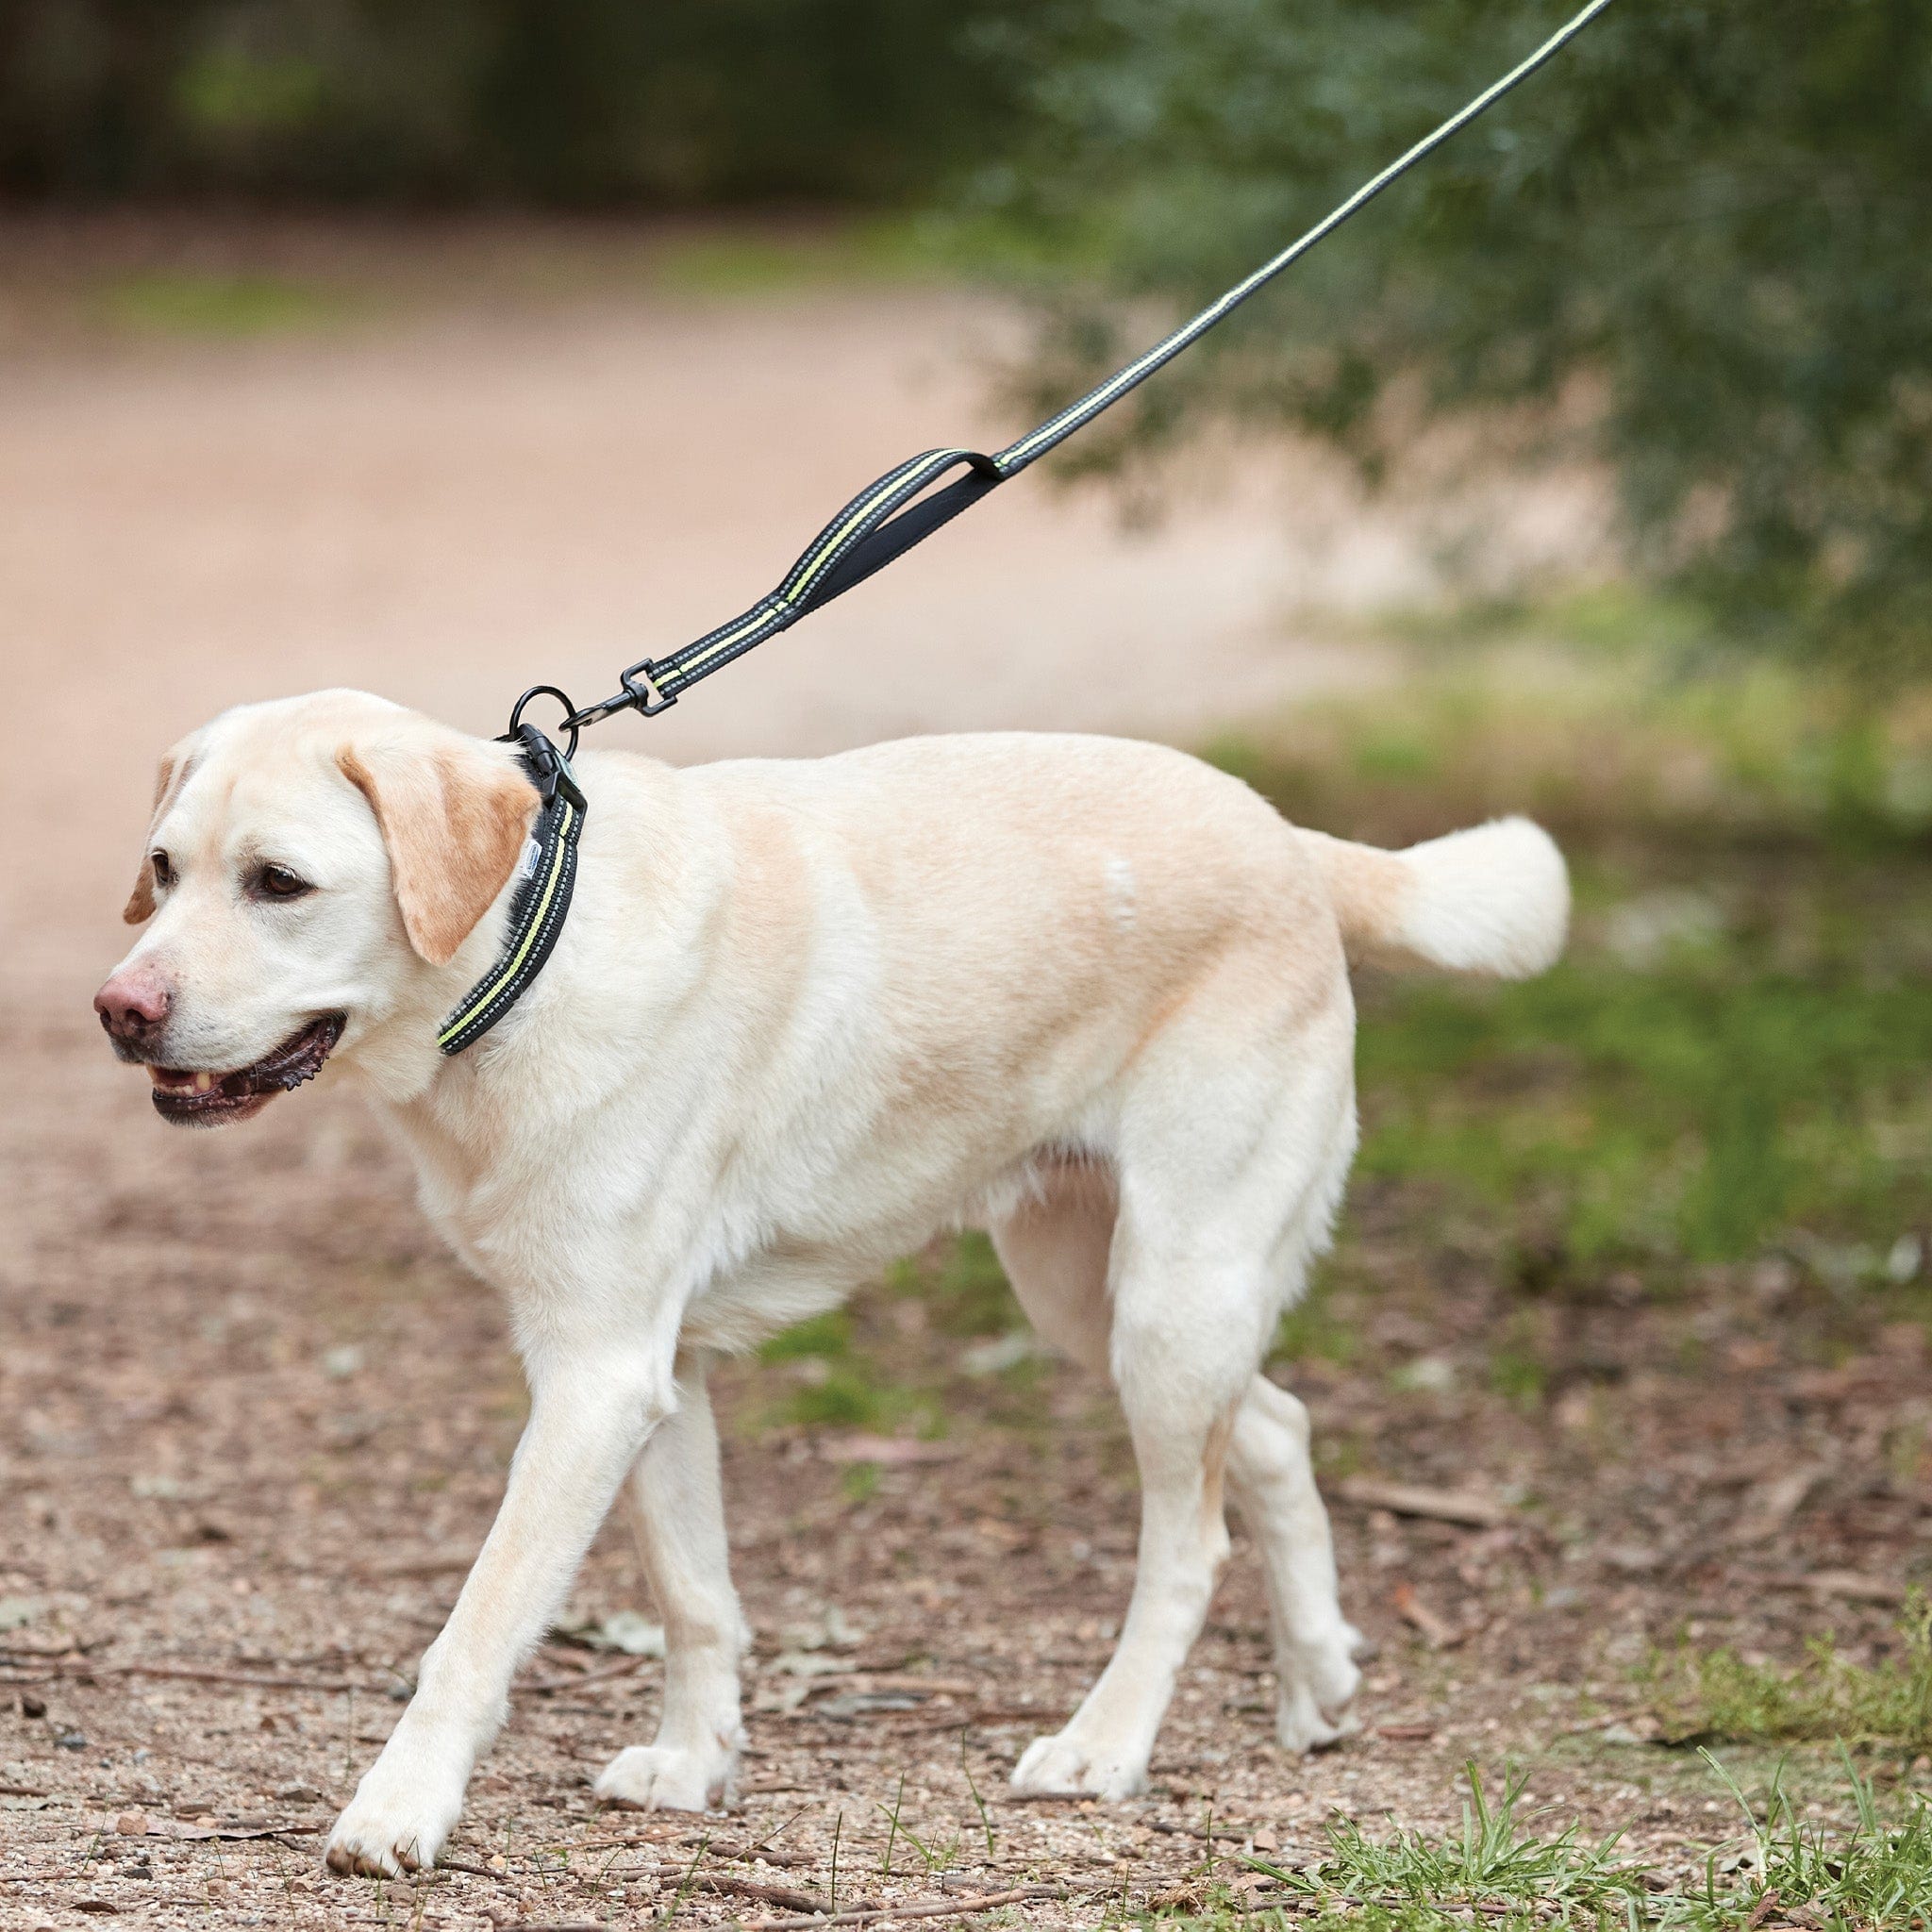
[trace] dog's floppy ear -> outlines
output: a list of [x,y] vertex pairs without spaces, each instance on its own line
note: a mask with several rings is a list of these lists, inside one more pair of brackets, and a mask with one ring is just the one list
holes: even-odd
[[508,748],[440,730],[366,740],[339,749],[336,759],[343,774],[362,791],[371,806],[389,854],[395,899],[412,948],[435,966],[447,963],[508,882],[528,835],[540,799]]
[[194,737],[179,742],[161,758],[158,771],[151,814],[140,869],[122,916],[128,924],[142,924],[153,915],[155,908],[153,871],[150,849],[154,833],[187,776],[193,761]]

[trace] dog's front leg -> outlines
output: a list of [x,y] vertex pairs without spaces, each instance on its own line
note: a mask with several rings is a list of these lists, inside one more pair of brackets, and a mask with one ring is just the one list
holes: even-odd
[[503,1505],[444,1629],[423,1657],[415,1695],[330,1835],[326,1862],[337,1872],[382,1875],[432,1865],[459,1815],[464,1790],[476,1760],[503,1722],[513,1671],[548,1627],[625,1476],[651,1430],[673,1407],[670,1348],[624,1356],[607,1343],[597,1350],[551,1351],[531,1368],[532,1413],[513,1459]]

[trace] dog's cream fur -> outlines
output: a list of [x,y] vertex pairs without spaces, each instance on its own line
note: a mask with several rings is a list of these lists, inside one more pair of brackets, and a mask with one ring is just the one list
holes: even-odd
[[[157,1064],[221,1073],[253,1063],[322,1013],[347,1014],[335,1066],[358,1077],[415,1160],[425,1209],[468,1264],[505,1295],[534,1399],[499,1515],[403,1716],[328,1840],[336,1869],[381,1874],[434,1861],[458,1819],[468,1776],[504,1718],[511,1674],[546,1628],[611,1501],[625,1488],[668,1637],[664,1715],[656,1742],[622,1751],[595,1781],[606,1797],[695,1810],[729,1799],[741,1740],[739,1665],[746,1639],[730,1579],[704,1360],[829,1307],[880,1267],[961,1220],[989,1225],[1016,1293],[1044,1336],[1119,1391],[1143,1478],[1139,1573],[1115,1657],[1066,1727],[1027,1749],[1013,1776],[1022,1791],[1135,1792],[1224,1556],[1224,1481],[1252,1527],[1268,1573],[1282,1744],[1302,1751],[1345,1730],[1357,1680],[1300,1403],[1257,1373],[1276,1323],[1327,1240],[1356,1141],[1348,951],[1521,975],[1556,958],[1568,916],[1565,869],[1545,834],[1514,819],[1391,855],[1292,828],[1243,785],[1170,749],[1098,739],[1015,735],[914,740],[811,762],[742,761],[678,771],[629,753],[588,751],[578,768],[590,804],[575,908],[553,960],[497,1030],[454,1061],[436,1053],[437,1024],[495,957],[532,796],[506,749],[355,692],[332,692],[225,713],[165,763],[148,848],[169,853],[174,882],[157,891],[146,865],[127,914],[151,923],[119,970],[170,989]],[[290,903],[262,903],[242,881],[268,859],[317,888]]]

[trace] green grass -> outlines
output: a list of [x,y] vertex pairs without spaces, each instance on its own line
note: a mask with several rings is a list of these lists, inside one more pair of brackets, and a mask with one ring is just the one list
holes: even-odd
[[815,1358],[830,1360],[849,1356],[852,1346],[852,1317],[845,1308],[834,1308],[796,1324],[769,1338],[759,1348],[759,1358],[768,1364]]
[[902,1261],[891,1274],[889,1285],[896,1294],[918,1298],[924,1305],[934,1326],[945,1335],[962,1339],[1003,1335],[1024,1325],[1024,1316],[1008,1285],[990,1240],[982,1231],[968,1231],[925,1255]]
[[[1853,1932],[1853,1928],[1922,1927],[1932,1920],[1932,1805],[1924,1791],[1909,1792],[1900,1812],[1888,1819],[1881,1812],[1873,1785],[1843,1757],[1857,1818],[1850,1831],[1836,1831],[1803,1817],[1779,1770],[1761,1819],[1721,1766],[1711,1759],[1748,1819],[1756,1893],[1751,1915],[1788,1920],[1802,1911],[1831,1932]],[[1740,1925],[1738,1893],[1752,1888],[1734,1884],[1727,1898],[1719,1890],[1713,1868],[1704,1897],[1687,1899],[1681,1922],[1698,1929]]]
[[1873,694],[1823,684],[1789,664],[1736,659],[1710,639],[1687,640],[1684,613],[1621,592],[1597,592],[1513,612],[1478,611],[1413,628],[1424,640],[1392,684],[1299,704],[1292,712],[1222,734],[1204,754],[1278,801],[1292,818],[1395,841],[1505,810],[1531,811],[1568,838],[1594,841],[1607,833],[1684,848],[1827,839],[1874,851],[1913,844],[1932,830],[1932,691]]
[[1932,1005],[1922,994],[1932,958],[1932,694],[1907,691],[1878,701],[1691,645],[1685,613],[1610,591],[1534,608],[1486,611],[1440,626],[1396,687],[1316,704],[1210,751],[1298,822],[1394,846],[1510,809],[1536,813],[1557,834],[1573,862],[1578,916],[1567,958],[1544,978],[1507,987],[1428,974],[1358,975],[1364,1179],[1399,1185],[1487,1228],[1500,1257],[1559,1277],[1635,1264],[1664,1279],[1685,1267],[1746,1259],[1775,1246],[1877,1254],[1932,1220]]
[[1625,1904],[1639,1884],[1633,1869],[1618,1861],[1614,1837],[1586,1844],[1574,1825],[1547,1839],[1526,1830],[1519,1817],[1526,1781],[1518,1774],[1507,1777],[1500,1797],[1491,1803],[1475,1764],[1465,1768],[1470,1790],[1459,1834],[1442,1839],[1412,1830],[1378,1840],[1367,1836],[1353,1820],[1338,1820],[1327,1825],[1328,1854],[1311,1867],[1292,1871],[1254,1857],[1241,1862],[1324,1907],[1374,1907],[1399,1916],[1421,1908],[1444,1917],[1457,1907],[1504,1907],[1528,1917],[1539,1909],[1567,1923],[1591,1923]]
[[231,340],[259,337],[336,325],[354,312],[356,304],[338,291],[265,275],[239,275],[173,270],[129,274],[105,286],[97,295],[98,309],[112,325],[133,332]]
[[[1359,1174],[1440,1183],[1486,1211],[1507,1213],[1524,1243],[1557,1243],[1581,1265],[1634,1257],[1697,1262],[1740,1258],[1791,1230],[1887,1241],[1932,1216],[1932,1180],[1918,1150],[1932,1139],[1932,1008],[1915,979],[1829,956],[1825,926],[1842,911],[1843,878],[1787,876],[1764,924],[1632,967],[1581,937],[1571,958],[1541,979],[1505,989],[1428,978],[1391,980],[1367,989],[1358,1052],[1366,1131]],[[1932,887],[1921,863],[1891,868],[1890,887],[1923,893]],[[1803,945],[1812,956],[1796,969],[1778,957]]]
[[1804,1661],[1792,1669],[1748,1661],[1729,1648],[1701,1650],[1687,1644],[1651,1657],[1642,1674],[1646,1691],[1668,1734],[1680,1741],[1699,1738],[1774,1742],[1843,1740],[1859,1744],[1894,1746],[1908,1752],[1932,1748],[1932,1611],[1923,1592],[1914,1591],[1899,1627],[1900,1652],[1867,1667],[1841,1657],[1829,1636],[1811,1640]]
[[1523,1932],[1536,1926],[1587,1927],[1595,1932],[1744,1932],[1757,1925],[1796,1924],[1824,1932],[1860,1932],[1922,1926],[1932,1912],[1932,1802],[1915,1790],[1889,1808],[1843,1754],[1851,1817],[1839,1826],[1807,1815],[1778,1769],[1761,1804],[1754,1807],[1726,1767],[1707,1754],[1711,1773],[1743,1813],[1742,1837],[1709,1848],[1696,1879],[1672,1882],[1621,1849],[1616,1836],[1589,1840],[1575,1824],[1543,1833],[1524,1811],[1525,1779],[1514,1773],[1492,1801],[1473,1763],[1460,1830],[1448,1836],[1409,1830],[1374,1838],[1347,1819],[1328,1824],[1324,1854],[1297,1868],[1246,1856],[1237,1861],[1276,1889],[1258,1898],[1215,1884],[1198,1907],[1141,1915],[1141,1923],[1232,1932],[1235,1926],[1318,1928],[1326,1932],[1443,1932],[1474,1923]]

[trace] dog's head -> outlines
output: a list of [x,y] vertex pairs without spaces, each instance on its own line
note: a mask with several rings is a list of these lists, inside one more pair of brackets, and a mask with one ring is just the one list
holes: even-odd
[[119,1057],[150,1068],[157,1109],[171,1122],[209,1126],[253,1116],[277,1092],[311,1078],[333,1050],[352,1051],[400,1020],[433,1036],[439,1007],[462,990],[452,963],[511,881],[539,802],[510,746],[469,738],[380,699],[347,691],[232,709],[175,746],[162,760],[145,848],[124,918],[147,928],[96,995],[95,1008]]

